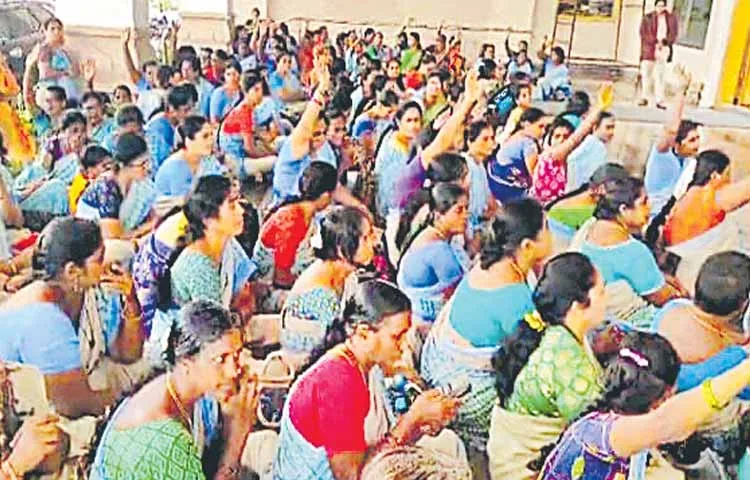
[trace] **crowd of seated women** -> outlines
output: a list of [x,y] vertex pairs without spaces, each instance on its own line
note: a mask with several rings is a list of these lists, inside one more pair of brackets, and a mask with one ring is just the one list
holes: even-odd
[[[643,179],[630,173],[607,151],[615,132],[612,84],[603,84],[593,102],[585,92],[572,92],[562,49],[544,42],[542,75],[530,63],[527,42],[501,60],[488,43],[475,62],[462,56],[460,34],[448,39],[441,29],[427,47],[416,32],[401,31],[393,49],[376,30],[343,32],[331,42],[327,27],[305,31],[298,43],[285,26],[256,16],[236,31],[229,52],[200,50],[172,39],[169,64],[147,63],[138,71],[130,56],[131,31],[123,35],[123,55],[130,77],[110,95],[95,90],[96,69],[92,61],[74,69],[60,20],[49,21],[35,61],[41,76],[34,93],[31,75],[23,78],[25,109],[33,115],[33,123],[0,124],[0,480],[43,474],[61,478],[136,479],[189,478],[331,479],[547,479],[750,478],[749,414],[750,260],[741,217],[750,198],[749,179],[732,181],[730,157],[701,145],[700,125],[684,118],[682,95],[650,152]],[[533,101],[571,97],[562,114],[551,117]],[[6,91],[0,104],[18,115]]]

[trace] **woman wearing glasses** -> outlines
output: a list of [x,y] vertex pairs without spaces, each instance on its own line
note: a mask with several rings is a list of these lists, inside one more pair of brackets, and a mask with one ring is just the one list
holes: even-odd
[[[139,182],[147,179],[150,168],[150,158],[147,145],[143,138],[135,134],[128,133],[118,137],[114,159],[114,168],[107,170],[86,188],[79,201],[76,210],[76,217],[98,220],[102,230],[102,234],[105,239],[135,239],[149,231],[153,223],[147,221],[151,213],[150,205],[142,205],[135,207],[135,203],[142,203],[143,198],[136,200],[135,196],[142,196],[145,192],[132,188]],[[155,192],[152,188],[151,204],[155,198]]]

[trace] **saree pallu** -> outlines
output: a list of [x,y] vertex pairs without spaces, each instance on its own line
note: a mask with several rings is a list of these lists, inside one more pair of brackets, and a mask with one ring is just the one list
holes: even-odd
[[150,215],[157,197],[157,193],[156,188],[152,180],[147,178],[133,183],[120,208],[120,219],[126,232],[134,230],[146,221]]
[[466,445],[480,452],[486,451],[490,422],[490,413],[497,399],[497,393],[495,387],[495,373],[491,360],[497,351],[497,347],[478,348],[471,345],[452,328],[449,321],[452,302],[449,302],[440,314],[429,334],[422,350],[420,375],[433,388],[465,380],[471,384],[471,392],[463,398],[452,427]]
[[109,346],[117,335],[120,327],[122,313],[120,295],[107,292],[98,287],[87,289],[84,295],[84,302],[81,314],[81,321],[79,332],[82,368],[87,377],[90,388],[95,391],[109,390],[118,394],[129,392],[150,372],[146,362],[142,359],[128,365],[117,363],[108,357]]
[[565,422],[562,418],[554,417],[524,415],[507,411],[496,403],[492,411],[491,425],[487,450],[489,461],[490,475],[493,480],[535,480],[539,473],[527,469],[527,464],[538,457],[542,448],[556,442],[565,427]]
[[[629,283],[623,280],[606,284],[605,288],[607,295],[607,304],[606,317],[609,321],[625,323],[636,328],[648,329],[652,327],[653,320],[658,308],[650,304],[635,292]],[[569,251],[580,252],[581,247],[596,219],[591,218],[576,232],[570,244]]]
[[[43,213],[53,216],[64,216],[69,213],[68,188],[79,171],[78,157],[71,153],[57,160],[51,172],[47,172],[43,165],[39,162],[34,163],[25,168],[16,179],[13,187],[14,195],[19,202],[20,207],[23,212],[36,212]],[[40,187],[27,197],[21,200],[20,192],[32,183],[42,179],[46,179]]]
[[[298,246],[295,255],[294,262],[290,270],[293,275],[296,278],[316,260],[313,247],[310,243],[311,239],[317,230],[317,225],[316,221],[312,221],[305,236]],[[256,243],[253,254],[253,260],[256,264],[258,271],[259,279],[269,284],[273,284],[274,280],[275,260],[275,249],[264,245],[260,238]]]
[[321,447],[315,447],[302,436],[294,426],[289,416],[288,402],[284,405],[279,441],[279,445],[274,462],[273,475],[273,480],[335,480],[325,449]]

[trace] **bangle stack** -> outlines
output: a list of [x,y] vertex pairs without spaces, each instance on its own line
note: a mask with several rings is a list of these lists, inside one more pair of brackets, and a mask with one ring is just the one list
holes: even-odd
[[709,406],[714,410],[719,411],[723,409],[727,404],[722,404],[716,396],[712,386],[712,380],[705,380],[701,385],[701,391],[704,399]]

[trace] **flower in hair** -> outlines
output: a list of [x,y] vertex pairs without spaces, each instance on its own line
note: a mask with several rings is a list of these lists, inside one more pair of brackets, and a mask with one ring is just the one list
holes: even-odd
[[546,324],[537,310],[533,312],[524,315],[524,320],[533,331],[541,332],[546,328]]
[[317,249],[323,249],[323,242],[321,230],[321,226],[317,225],[315,229],[315,233],[313,235],[310,240],[310,244],[312,248]]
[[620,357],[631,361],[640,367],[645,368],[649,367],[649,360],[639,352],[626,347],[619,350],[619,355]]

